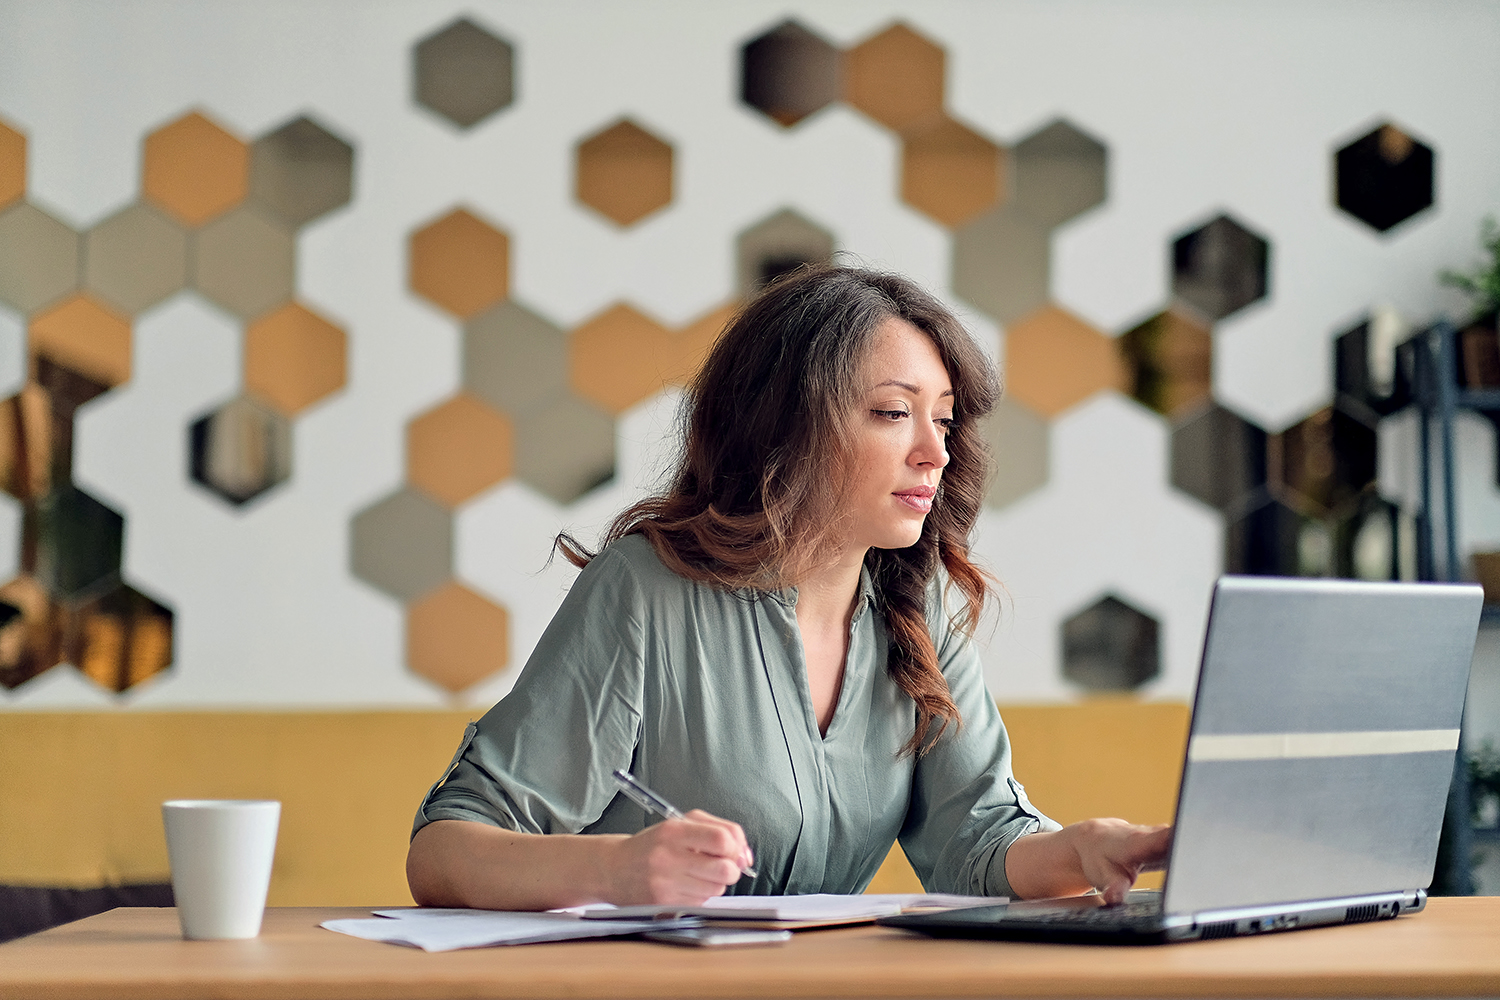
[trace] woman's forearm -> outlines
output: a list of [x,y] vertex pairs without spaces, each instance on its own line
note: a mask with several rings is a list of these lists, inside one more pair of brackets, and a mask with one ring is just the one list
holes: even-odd
[[1010,845],[1005,856],[1006,877],[1018,898],[1045,898],[1081,894],[1097,888],[1111,904],[1121,902],[1141,871],[1161,865],[1171,845],[1171,828],[1164,826],[1138,826],[1119,819],[1090,819],[1055,831],[1034,833],[1019,838]]
[[407,862],[408,885],[420,905],[511,910],[542,910],[603,901],[624,905],[639,903],[698,904],[738,881],[753,859],[740,825],[694,809],[685,816],[664,820],[632,836],[601,834],[574,835],[521,833],[473,821],[438,820],[422,828],[410,843]]
[[545,835],[520,833],[476,822],[440,820],[423,827],[411,841],[406,866],[409,888],[419,905],[510,910],[542,910],[601,901],[610,896],[611,852],[626,837],[618,835]]

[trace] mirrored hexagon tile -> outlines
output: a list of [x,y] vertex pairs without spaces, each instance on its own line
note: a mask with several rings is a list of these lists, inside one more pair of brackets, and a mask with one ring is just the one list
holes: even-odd
[[411,604],[407,612],[407,663],[411,670],[455,694],[504,669],[509,661],[508,615],[505,609],[457,582],[451,581]]
[[7,124],[4,120],[0,120],[0,210],[24,197],[26,186],[26,162],[27,144],[25,135]]
[[1016,212],[1013,205],[1006,205],[985,214],[956,230],[953,237],[952,268],[953,289],[960,296],[999,322],[1008,323],[1042,306],[1048,297],[1050,253],[1049,236],[1045,227]]
[[453,575],[453,514],[439,503],[419,491],[406,487],[361,510],[351,521],[351,570],[354,576],[404,602],[410,602],[435,590]]
[[615,474],[615,435],[613,419],[589,403],[566,392],[516,417],[516,445],[515,474],[520,480],[560,504],[570,504],[594,489],[612,480]]
[[1271,451],[1280,458],[1272,470],[1280,474],[1273,487],[1286,502],[1310,515],[1319,517],[1338,512],[1354,503],[1376,479],[1377,436],[1374,428],[1336,406],[1320,409],[1275,437]]
[[1181,420],[1173,430],[1170,444],[1172,485],[1233,517],[1253,503],[1264,500],[1263,489],[1267,480],[1267,436],[1264,430],[1222,406],[1210,404]]
[[838,99],[840,95],[840,53],[835,47],[794,20],[788,20],[746,43],[741,49],[741,100],[784,127],[789,127]]
[[514,462],[514,432],[509,418],[470,395],[462,393],[412,420],[407,429],[408,482],[450,508],[455,508],[511,475]]
[[1055,227],[1102,203],[1107,193],[1107,151],[1103,143],[1064,120],[1059,119],[1033,133],[1011,149],[1014,185],[1012,197],[1018,212],[1048,228]]
[[243,396],[230,401],[193,421],[189,428],[190,478],[232,505],[241,506],[290,478],[292,462],[292,431],[288,418],[253,399]]
[[64,658],[95,683],[107,690],[123,692],[157,675],[168,668],[173,661],[174,614],[170,608],[130,586],[119,584],[103,594],[67,605],[64,610],[63,648]]
[[671,145],[632,121],[623,119],[579,142],[576,150],[575,191],[578,200],[621,226],[632,225],[668,205],[673,198],[673,151]]
[[939,45],[902,23],[897,23],[862,42],[845,54],[844,75],[844,98],[848,103],[883,125],[901,132],[935,118],[942,113],[944,95],[945,53]]
[[[1371,423],[1404,407],[1412,400],[1413,367],[1397,360],[1411,331],[1405,321],[1392,308],[1377,308],[1362,322],[1336,336],[1334,342],[1334,385],[1340,404]],[[1480,368],[1493,369],[1500,382],[1500,350],[1494,330],[1479,330],[1480,337],[1471,339],[1466,330],[1461,336],[1461,350],[1466,384],[1475,388],[1490,384],[1484,377],[1466,378],[1472,374],[1478,376]],[[1472,355],[1483,352],[1482,360]]]
[[188,265],[188,235],[182,225],[148,204],[134,204],[103,221],[85,234],[83,268],[84,288],[127,315],[133,315],[157,303],[186,285]]
[[1173,242],[1171,253],[1173,273],[1172,288],[1175,296],[1209,320],[1217,321],[1266,296],[1268,291],[1269,245],[1266,240],[1227,215],[1220,216],[1178,237]]
[[354,150],[350,144],[305,115],[291,121],[252,143],[249,184],[250,196],[267,214],[293,229],[348,203],[352,195]]
[[60,663],[70,662],[94,682],[109,691],[123,691],[162,672],[173,662],[174,615],[171,609],[131,587],[119,583],[99,594],[70,601],[56,601],[35,578],[23,574],[0,587],[0,686],[14,688]]
[[204,226],[197,235],[194,250],[193,284],[203,295],[243,319],[252,319],[291,299],[295,280],[295,240],[292,231],[267,217],[258,209],[246,206],[235,210]]
[[509,265],[509,243],[507,234],[465,209],[457,209],[417,230],[410,238],[410,286],[414,292],[459,318],[467,319],[503,300],[508,295]]
[[146,199],[186,226],[198,227],[243,202],[248,192],[250,157],[249,149],[243,141],[196,110],[151,133],[144,141],[143,155],[142,192]]
[[35,577],[55,599],[72,599],[109,589],[119,582],[124,526],[123,518],[118,512],[70,484],[58,484],[45,495],[26,505],[23,520],[23,571]]
[[464,327],[463,384],[468,392],[498,410],[520,413],[567,389],[567,335],[552,323],[513,301],[506,301],[470,320]]
[[61,637],[61,609],[52,599],[45,587],[33,577],[22,574],[0,586],[0,685],[11,690],[63,661]]
[[982,431],[994,455],[996,471],[985,497],[985,503],[995,509],[1001,509],[1044,485],[1049,475],[1049,435],[1046,421],[1030,410],[1002,398],[982,423]]
[[962,225],[999,205],[1003,199],[1001,181],[1005,154],[996,144],[951,117],[941,116],[906,130],[903,134],[901,194],[904,201],[949,228]]
[[1069,617],[1061,625],[1062,671],[1065,678],[1088,692],[1125,692],[1137,689],[1160,673],[1160,649],[1159,626],[1155,618],[1112,594],[1107,594],[1089,606]]
[[1341,209],[1379,232],[1383,233],[1434,204],[1435,156],[1432,148],[1394,124],[1386,123],[1338,150],[1335,156],[1335,203]]
[[663,387],[665,374],[674,367],[676,345],[670,331],[628,305],[618,303],[576,328],[569,338],[570,383],[575,392],[615,416],[658,392]]
[[1122,335],[1117,341],[1131,384],[1130,393],[1137,401],[1169,418],[1175,419],[1199,408],[1210,398],[1212,387],[1212,337],[1208,326],[1181,311],[1168,310],[1151,318]]
[[461,18],[417,42],[413,52],[413,85],[415,102],[462,128],[470,128],[514,101],[514,50],[509,42],[486,30],[467,18]]
[[1007,329],[1003,375],[1010,398],[1051,419],[1099,391],[1109,389],[1122,390],[1130,383],[1114,341],[1077,317],[1055,306],[1046,306]]
[[830,232],[791,209],[782,209],[743,231],[736,239],[737,285],[740,296],[747,298],[764,285],[806,264],[831,262],[835,245],[834,237]]
[[23,202],[0,213],[0,301],[28,314],[56,301],[75,289],[79,279],[79,237],[72,229],[40,209]]
[[1224,565],[1226,573],[1261,575],[1298,575],[1317,557],[1311,550],[1316,545],[1304,540],[1304,528],[1308,529],[1308,539],[1314,538],[1317,524],[1277,499],[1265,497],[1262,493],[1260,503],[1244,513],[1231,519],[1227,525],[1225,540],[1226,548]]
[[291,302],[247,326],[244,345],[244,381],[247,392],[286,416],[291,417],[343,387],[346,377],[346,335],[340,328],[301,304]]

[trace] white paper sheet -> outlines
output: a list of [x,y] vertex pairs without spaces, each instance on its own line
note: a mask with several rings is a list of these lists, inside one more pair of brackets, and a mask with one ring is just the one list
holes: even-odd
[[585,921],[569,914],[425,908],[375,911],[376,917],[329,920],[321,924],[324,928],[364,939],[412,946],[431,952],[500,945],[526,944],[623,935],[649,930],[663,930],[678,926],[679,922],[664,920],[636,920],[612,922]]
[[723,896],[711,898],[696,906],[657,905],[617,907],[590,907],[581,912],[585,919],[596,921],[671,916],[697,916],[709,919],[803,922],[823,922],[868,919],[892,915],[915,909],[955,908],[1006,903],[1006,897],[986,897],[943,894],[862,894],[856,895],[804,894],[784,896]]

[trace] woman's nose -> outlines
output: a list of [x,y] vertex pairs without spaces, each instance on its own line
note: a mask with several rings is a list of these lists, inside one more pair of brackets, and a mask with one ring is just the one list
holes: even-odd
[[929,421],[915,443],[911,456],[912,463],[919,466],[930,466],[940,469],[948,465],[949,457],[946,447],[946,435]]

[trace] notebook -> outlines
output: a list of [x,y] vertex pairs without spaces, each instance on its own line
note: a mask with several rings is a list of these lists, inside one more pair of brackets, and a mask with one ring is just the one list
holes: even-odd
[[1424,907],[1455,760],[1469,673],[1483,597],[1479,586],[1240,577],[1223,577],[1212,596],[1164,888],[1159,892],[1133,892],[1124,904],[1109,907],[1093,896],[882,918],[880,923],[940,936],[1121,943],[1151,943],[1233,936],[1394,917]]

